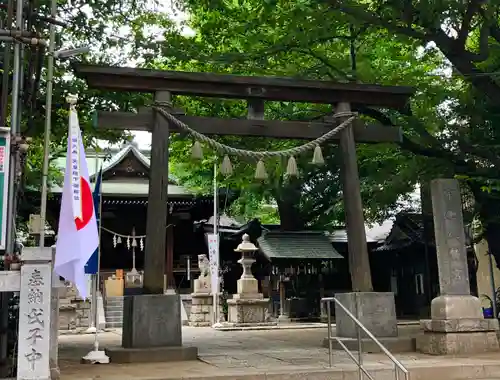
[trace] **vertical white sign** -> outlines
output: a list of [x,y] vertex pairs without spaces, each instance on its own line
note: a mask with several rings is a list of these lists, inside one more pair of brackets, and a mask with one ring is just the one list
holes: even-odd
[[219,291],[218,287],[219,281],[219,236],[216,234],[207,234],[208,242],[209,253],[209,257],[211,276],[211,287],[213,293],[218,293]]
[[9,179],[10,145],[10,129],[0,127],[0,250],[4,250],[6,246],[7,208],[8,190],[9,184],[8,177]]
[[50,339],[51,333],[50,329],[51,301],[51,273],[52,269],[50,263],[33,264],[25,263],[21,268],[21,281],[19,313],[18,356],[18,369],[17,380],[46,380],[50,379],[50,366],[49,362],[50,352]]

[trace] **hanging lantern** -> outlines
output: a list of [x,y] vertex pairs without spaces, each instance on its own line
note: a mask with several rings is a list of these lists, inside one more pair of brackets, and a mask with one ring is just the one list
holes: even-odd
[[230,176],[233,172],[232,164],[228,155],[225,155],[220,168],[221,173],[225,176]]
[[259,160],[256,167],[255,174],[255,179],[261,180],[265,180],[268,179],[268,175],[263,161],[261,160]]
[[296,161],[294,157],[292,156],[291,156],[288,161],[286,175],[292,177],[297,177],[298,175],[298,170]]
[[135,238],[133,238],[132,241],[131,246],[135,248],[136,246],[137,248],[137,242]]
[[318,145],[317,145],[314,150],[312,161],[312,164],[318,165],[322,165],[325,163],[324,160],[321,147]]
[[117,239],[117,244],[121,244],[122,242],[122,240],[120,236],[118,236]]
[[194,141],[193,146],[192,144],[191,154],[193,159],[199,160],[203,159],[203,152],[202,147],[199,141]]

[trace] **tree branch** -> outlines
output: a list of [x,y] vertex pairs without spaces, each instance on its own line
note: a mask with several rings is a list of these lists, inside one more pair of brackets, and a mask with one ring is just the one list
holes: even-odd
[[461,27],[458,33],[458,36],[456,41],[459,48],[465,50],[466,45],[466,41],[469,35],[469,30],[471,25],[471,21],[478,11],[480,7],[480,0],[469,0],[468,6],[463,18]]
[[487,10],[485,8],[481,7],[480,7],[478,11],[481,16],[482,16],[483,20],[488,23],[490,29],[489,32],[491,37],[495,39],[499,44],[500,42],[500,25],[498,21],[498,16],[492,15],[491,16],[487,14]]
[[[295,48],[294,50],[301,53],[309,56],[319,61],[330,70],[340,75],[344,79],[349,79],[349,75],[340,69],[331,64],[331,63],[327,58],[316,52],[311,48]],[[331,79],[338,79],[338,76],[335,76],[333,73],[329,72],[328,75]]]
[[423,42],[429,42],[434,41],[439,49],[443,52],[457,70],[478,90],[486,95],[494,105],[500,106],[500,86],[489,76],[475,65],[474,61],[478,60],[484,56],[484,46],[487,41],[486,30],[483,30],[482,38],[483,50],[479,55],[475,55],[462,49],[457,49],[456,40],[448,36],[440,29],[433,30],[428,33],[410,27],[398,25],[394,20],[387,20],[377,16],[365,6],[347,6],[342,4],[340,0],[324,0],[334,8],[361,22],[384,28],[395,33],[417,39]]
[[341,0],[324,0],[334,8],[354,18],[358,21],[366,22],[372,25],[383,27],[390,31],[420,40],[424,42],[429,42],[432,40],[432,36],[422,31],[417,30],[409,26],[402,26],[392,20],[388,20],[375,16],[367,7],[359,5],[353,6],[349,6],[343,5]]
[[489,53],[489,47],[490,27],[487,21],[485,20],[480,30],[479,43],[479,53],[475,53],[467,52],[464,48],[464,52],[469,56],[471,61],[476,62],[481,62],[488,59]]

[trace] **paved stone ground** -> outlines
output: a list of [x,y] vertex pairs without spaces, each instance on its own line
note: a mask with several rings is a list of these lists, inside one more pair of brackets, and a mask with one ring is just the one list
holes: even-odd
[[[198,347],[200,361],[170,363],[89,365],[79,364],[80,359],[92,348],[93,339],[92,335],[65,335],[60,337],[60,354],[61,380],[89,380],[98,379],[113,380],[208,379],[212,380],[225,378],[234,380],[247,379],[280,379],[357,380],[357,370],[351,359],[343,352],[335,352],[333,369],[329,367],[328,350],[320,347],[327,330],[321,328],[297,330],[217,331],[210,328],[183,327],[183,340],[185,345]],[[473,358],[432,357],[419,354],[399,354],[395,356],[411,371],[411,380],[482,379],[500,377],[500,354],[481,355]],[[394,379],[391,362],[383,354],[365,354],[364,362],[377,380]],[[100,336],[101,348],[121,345],[121,331],[103,332]],[[400,327],[400,335],[413,334],[419,330],[417,326]]]

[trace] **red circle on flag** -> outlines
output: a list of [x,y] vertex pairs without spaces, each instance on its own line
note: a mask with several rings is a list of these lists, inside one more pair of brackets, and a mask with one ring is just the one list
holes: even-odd
[[94,211],[93,198],[90,186],[87,180],[80,176],[80,187],[81,191],[80,195],[82,211],[81,218],[75,218],[76,227],[78,231],[82,229],[89,223],[92,218]]

